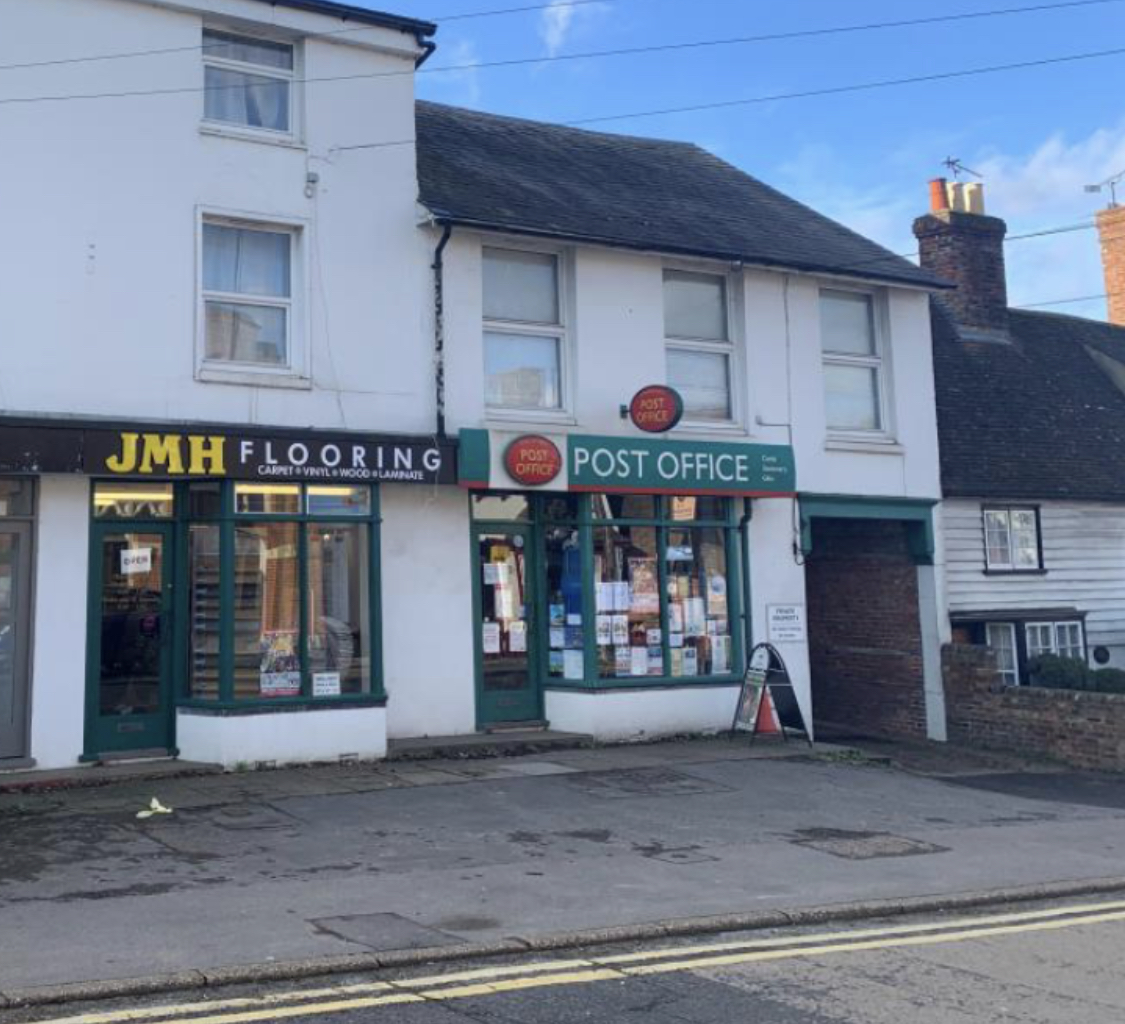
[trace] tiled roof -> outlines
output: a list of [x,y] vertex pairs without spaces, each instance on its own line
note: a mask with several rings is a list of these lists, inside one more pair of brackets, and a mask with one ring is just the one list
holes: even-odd
[[1125,380],[1125,329],[1098,321],[1050,313],[1010,310],[1010,343],[962,341],[954,324],[939,302],[934,302],[932,319],[943,493],[947,496],[1026,500],[1125,500],[1125,394],[1090,354],[1090,349],[1121,363]]
[[420,201],[440,220],[463,225],[654,252],[708,257],[754,264],[933,287],[943,284],[938,278],[768,186],[693,144],[594,132],[422,102],[416,104]]

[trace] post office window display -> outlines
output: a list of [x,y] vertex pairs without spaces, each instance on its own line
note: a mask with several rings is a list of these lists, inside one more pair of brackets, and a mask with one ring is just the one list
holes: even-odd
[[[595,495],[592,501],[598,678],[642,677],[683,678],[727,675],[735,670],[728,590],[729,501],[709,498]],[[714,525],[703,525],[713,515]]]

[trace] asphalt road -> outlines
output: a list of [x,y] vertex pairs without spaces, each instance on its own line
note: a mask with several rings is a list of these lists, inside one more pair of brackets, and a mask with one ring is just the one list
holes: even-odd
[[847,927],[748,933],[632,947],[570,951],[552,958],[530,957],[392,974],[314,980],[299,985],[247,987],[109,1004],[44,1008],[34,1012],[8,1011],[8,1021],[62,1024],[241,1024],[282,1020],[324,1024],[565,1024],[626,1021],[637,1024],[892,1024],[959,1024],[1006,1021],[1028,1024],[1119,1024],[1125,1017],[1125,900],[1073,902],[1055,906],[999,908],[969,916],[890,920]]

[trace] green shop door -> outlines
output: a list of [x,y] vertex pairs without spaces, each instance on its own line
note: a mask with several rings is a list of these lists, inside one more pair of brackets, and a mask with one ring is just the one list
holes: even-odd
[[531,528],[525,525],[505,525],[493,528],[478,528],[473,536],[476,555],[475,577],[476,639],[478,686],[478,724],[483,727],[508,723],[535,721],[542,718],[540,689],[538,683],[534,615],[535,609],[533,552]]
[[133,526],[118,524],[94,524],[92,542],[86,726],[86,757],[117,753],[160,753],[171,750],[173,743],[172,654],[173,615],[172,526],[148,524]]

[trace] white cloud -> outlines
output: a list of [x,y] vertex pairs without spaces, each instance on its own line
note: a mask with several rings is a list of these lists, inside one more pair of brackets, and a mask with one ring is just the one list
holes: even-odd
[[458,67],[453,71],[442,71],[418,76],[419,92],[431,99],[452,103],[456,105],[475,108],[480,107],[482,96],[480,72],[475,66],[482,62],[475,42],[466,37],[443,44],[440,50],[443,66]]
[[606,10],[605,5],[598,3],[575,5],[567,0],[550,0],[549,5],[540,14],[539,34],[548,56],[556,56],[566,43],[582,24],[588,23]]
[[[962,140],[957,148],[966,163],[983,176],[987,213],[1006,219],[1010,235],[1088,222],[1108,198],[1085,194],[1083,187],[1125,170],[1125,126],[1124,122],[1071,141],[1058,131],[1027,152],[1005,152],[994,148],[971,151]],[[778,186],[822,212],[899,253],[912,250],[911,222],[928,207],[928,195],[924,179],[883,178],[875,184],[840,181],[841,158],[830,147],[808,146],[779,168]],[[1096,230],[1091,229],[1010,242],[1005,248],[1010,303],[1015,306],[1103,293],[1104,289]],[[1095,301],[1046,307],[1055,311],[1095,317],[1104,317],[1104,301]],[[892,160],[883,168],[914,175],[919,164],[914,162]],[[936,154],[952,150],[944,143],[926,148]]]

